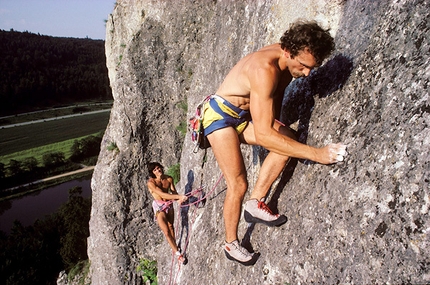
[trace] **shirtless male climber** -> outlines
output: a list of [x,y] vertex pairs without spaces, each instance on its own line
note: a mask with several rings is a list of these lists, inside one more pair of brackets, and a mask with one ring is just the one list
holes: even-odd
[[261,223],[271,226],[278,226],[286,222],[286,216],[273,214],[264,201],[271,185],[280,174],[290,157],[310,160],[323,164],[332,164],[342,160],[346,153],[346,146],[342,144],[330,144],[321,148],[312,147],[297,141],[292,131],[275,120],[276,99],[282,98],[286,86],[295,78],[308,76],[312,69],[321,65],[334,49],[334,41],[327,30],[322,29],[316,22],[299,21],[292,24],[280,39],[280,43],[269,45],[242,58],[230,71],[217,91],[204,106],[204,117],[203,122],[204,134],[209,141],[218,164],[226,180],[227,188],[223,212],[225,227],[225,245],[224,250],[227,258],[245,265],[254,265],[259,255],[247,251],[239,242],[237,233],[243,199],[248,186],[245,166],[239,144],[259,145],[270,151],[262,164],[258,178],[249,200],[245,203],[244,217],[247,222]]
[[151,193],[154,199],[153,206],[154,214],[159,226],[164,234],[168,242],[179,262],[184,263],[185,257],[181,253],[176,243],[174,229],[173,225],[174,221],[174,217],[173,200],[177,200],[180,204],[187,200],[187,196],[178,194],[175,188],[172,177],[164,174],[164,168],[159,162],[152,162],[148,164],[149,179],[147,183],[149,192]]

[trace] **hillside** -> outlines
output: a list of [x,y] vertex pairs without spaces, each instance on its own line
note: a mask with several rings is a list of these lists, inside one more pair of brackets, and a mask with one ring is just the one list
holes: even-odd
[[[251,284],[430,284],[429,211],[430,207],[429,176],[430,123],[428,86],[430,70],[429,47],[430,29],[428,0],[379,1],[369,0],[352,1],[336,0],[201,1],[179,0],[173,6],[169,0],[118,1],[107,22],[106,55],[115,100],[92,179],[92,205],[88,246],[92,284],[142,284],[141,272],[137,271],[140,261],[157,260],[159,284]],[[348,145],[348,155],[341,164],[324,165],[293,159],[273,186],[268,200],[271,208],[287,216],[287,223],[278,228],[269,228],[261,224],[248,224],[241,218],[238,233],[248,246],[261,254],[255,265],[246,267],[227,259],[223,251],[224,239],[223,202],[226,195],[226,184],[221,177],[212,149],[194,154],[189,132],[184,138],[175,127],[192,116],[195,106],[206,96],[216,91],[225,76],[238,59],[268,44],[276,43],[287,28],[297,18],[314,19],[331,29],[337,46],[334,55],[307,78],[297,79],[286,89],[282,111],[284,124],[297,122],[300,140],[318,148],[332,142],[342,142]],[[176,231],[178,241],[188,256],[188,264],[180,265],[174,262],[170,248],[154,220],[151,197],[147,190],[147,163],[151,161],[160,161],[166,168],[180,162],[181,178],[176,188],[182,194],[205,184],[209,196],[204,207],[175,207]],[[248,176],[249,191],[244,195],[247,200],[256,182],[261,164],[268,153],[263,148],[243,145],[242,151]],[[185,99],[189,110],[184,113],[178,106]],[[115,143],[118,151],[109,150],[108,145]]]
[[8,115],[48,108],[77,102],[110,100],[112,96],[107,73],[104,41],[88,39],[67,38],[44,36],[27,32],[6,31],[0,30],[0,82],[0,117]]

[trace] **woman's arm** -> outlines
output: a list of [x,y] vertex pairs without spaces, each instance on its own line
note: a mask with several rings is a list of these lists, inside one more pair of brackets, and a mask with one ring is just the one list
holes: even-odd
[[[154,199],[159,199],[172,200],[176,200],[180,203],[184,202],[188,198],[184,195],[178,194],[176,191],[175,187],[173,186],[173,188],[172,194],[164,192],[160,187],[158,187],[152,179],[150,179],[147,184],[149,190],[152,195],[153,195]],[[174,185],[173,184],[173,181],[168,179],[171,185]],[[170,187],[171,191],[172,189],[171,186]]]

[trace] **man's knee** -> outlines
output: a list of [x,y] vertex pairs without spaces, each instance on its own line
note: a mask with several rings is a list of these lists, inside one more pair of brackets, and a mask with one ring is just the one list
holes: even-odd
[[248,183],[246,179],[237,179],[230,185],[228,185],[231,191],[234,196],[243,198],[246,192],[248,187]]
[[286,165],[289,161],[291,157],[287,156],[281,155],[278,157],[278,160],[284,165]]
[[287,156],[275,153],[276,152],[270,152],[268,156],[266,157],[265,162],[266,163],[270,165],[275,164],[277,165],[282,164],[284,165],[289,162],[290,158],[291,157]]

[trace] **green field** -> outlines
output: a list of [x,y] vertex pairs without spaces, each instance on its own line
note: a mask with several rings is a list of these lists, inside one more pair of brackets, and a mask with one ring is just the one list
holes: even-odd
[[26,152],[36,154],[28,156],[34,156],[39,155],[44,151],[52,152],[57,151],[62,151],[67,155],[74,140],[90,135],[94,135],[105,130],[109,120],[110,111],[100,113],[92,114],[86,114],[76,117],[60,119],[52,121],[43,122],[9,128],[0,128],[0,161],[7,157],[7,162],[11,159],[19,160],[15,157],[11,158],[12,153],[18,157],[23,157]]
[[[39,162],[43,161],[43,155],[48,153],[59,152],[64,153],[66,160],[72,155],[71,148],[76,140],[80,140],[88,136],[84,136],[78,138],[66,140],[61,142],[54,143],[47,145],[33,148],[5,155],[0,157],[0,163],[6,164],[7,166],[11,159],[13,159],[18,161],[22,161],[26,158],[30,157],[34,157]],[[95,133],[93,134],[89,134],[95,136],[100,133]]]

